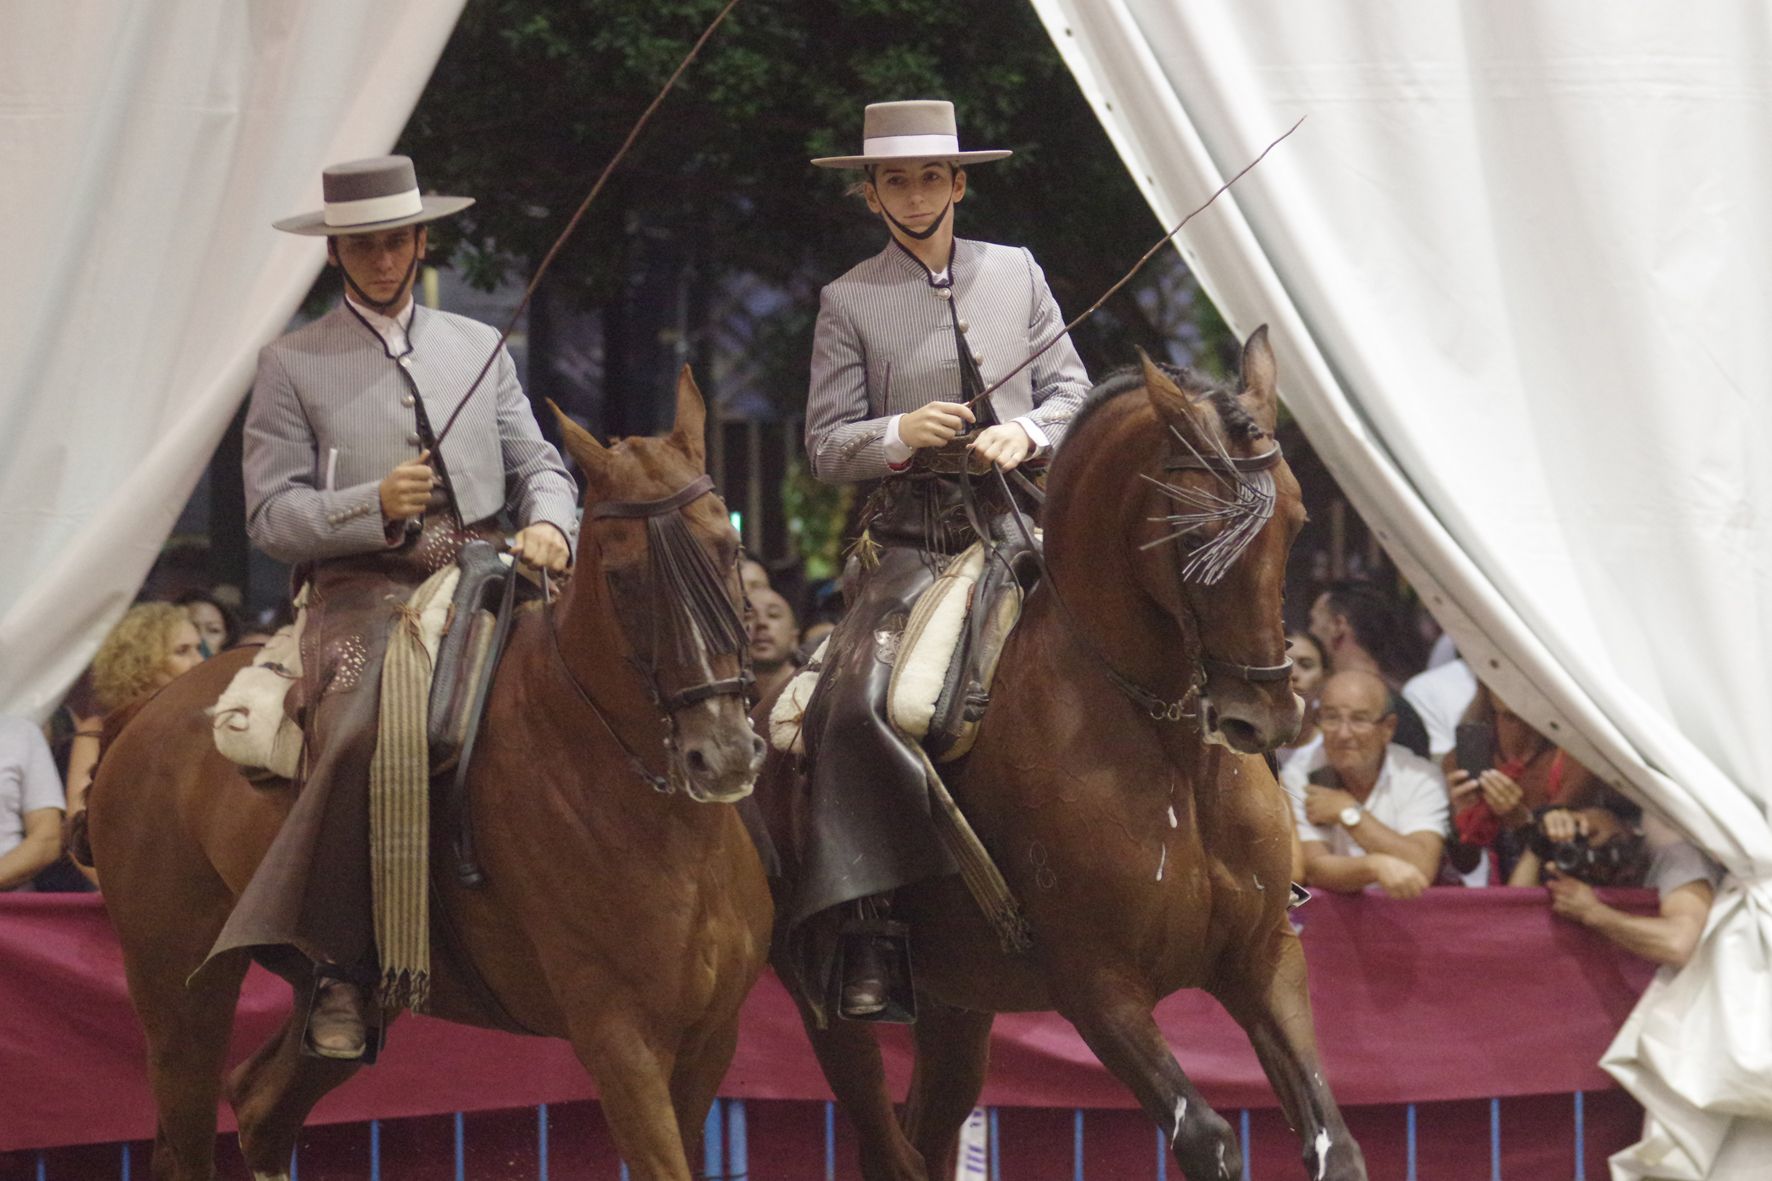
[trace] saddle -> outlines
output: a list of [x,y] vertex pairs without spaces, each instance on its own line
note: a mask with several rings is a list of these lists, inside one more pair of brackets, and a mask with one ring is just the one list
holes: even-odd
[[[427,730],[431,774],[438,777],[454,769],[477,721],[485,690],[496,668],[497,607],[511,575],[509,565],[490,543],[478,539],[463,546],[455,564],[436,573],[415,591],[407,605],[418,613],[422,640],[431,662]],[[241,767],[247,779],[260,783],[293,780],[299,776],[305,741],[302,729],[287,707],[288,691],[302,680],[300,644],[307,620],[305,590],[296,600],[297,620],[277,632],[248,667],[236,674],[209,714],[218,751]]]

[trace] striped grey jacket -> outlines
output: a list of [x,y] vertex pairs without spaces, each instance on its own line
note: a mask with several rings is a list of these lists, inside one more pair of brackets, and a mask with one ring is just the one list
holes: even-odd
[[[932,286],[924,266],[894,242],[823,289],[814,345],[806,423],[806,445],[814,475],[828,483],[878,479],[891,472],[883,447],[888,419],[934,400],[960,401],[961,381],[946,290]],[[978,362],[988,387],[1063,328],[1064,321],[1039,266],[1027,250],[957,238],[953,257],[951,294],[966,341]],[[1028,415],[1056,446],[1089,387],[1087,374],[1068,336],[992,396],[1000,421]]]
[[[244,432],[244,475],[249,536],[267,554],[290,563],[372,552],[388,547],[380,511],[379,483],[393,467],[418,456],[417,406],[400,369],[406,368],[419,392],[433,430],[441,431],[499,339],[496,330],[468,318],[419,306],[413,310],[407,355],[396,360],[375,332],[342,304],[328,315],[267,345],[261,351]],[[496,363],[441,449],[465,522],[493,518],[504,508],[520,526],[545,521],[560,527],[570,541],[576,537],[576,488],[554,448],[543,439],[508,354],[501,348]]]

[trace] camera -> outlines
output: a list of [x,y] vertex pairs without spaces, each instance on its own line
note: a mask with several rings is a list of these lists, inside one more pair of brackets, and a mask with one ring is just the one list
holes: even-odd
[[1624,886],[1638,884],[1646,865],[1643,836],[1639,834],[1622,835],[1597,845],[1591,844],[1584,833],[1566,841],[1553,841],[1538,827],[1529,836],[1528,846],[1548,867],[1553,866],[1562,874],[1595,886]]

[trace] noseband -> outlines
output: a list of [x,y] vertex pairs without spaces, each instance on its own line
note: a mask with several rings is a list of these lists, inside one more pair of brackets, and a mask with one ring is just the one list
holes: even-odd
[[[666,730],[666,750],[675,751],[675,714],[683,708],[717,696],[745,696],[755,683],[742,625],[727,596],[718,573],[680,519],[669,516],[713,489],[713,478],[705,473],[670,495],[652,500],[605,501],[591,507],[587,515],[593,519],[645,519],[655,568],[661,571],[666,585],[652,588],[700,639],[708,652],[737,651],[741,671],[738,677],[709,680],[674,693],[662,693],[658,684],[660,644],[655,613],[649,667],[633,661],[646,680],[649,697],[659,710]],[[546,611],[554,654],[571,684],[623,750],[637,774],[659,792],[668,793],[674,789],[670,778],[654,773],[621,736],[563,658],[551,606]],[[661,524],[662,520],[674,520],[678,533]],[[544,596],[551,600],[543,571]],[[639,650],[629,635],[629,649]],[[679,633],[671,637],[680,643],[684,637]]]

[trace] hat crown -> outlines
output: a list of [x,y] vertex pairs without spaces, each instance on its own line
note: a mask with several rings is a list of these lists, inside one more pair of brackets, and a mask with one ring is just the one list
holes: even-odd
[[329,204],[375,199],[417,191],[416,173],[411,158],[401,155],[391,155],[348,162],[327,167],[322,174],[323,199]]
[[904,100],[869,104],[864,110],[863,131],[864,140],[909,136],[945,136],[957,140],[957,127],[954,106],[950,100]]

